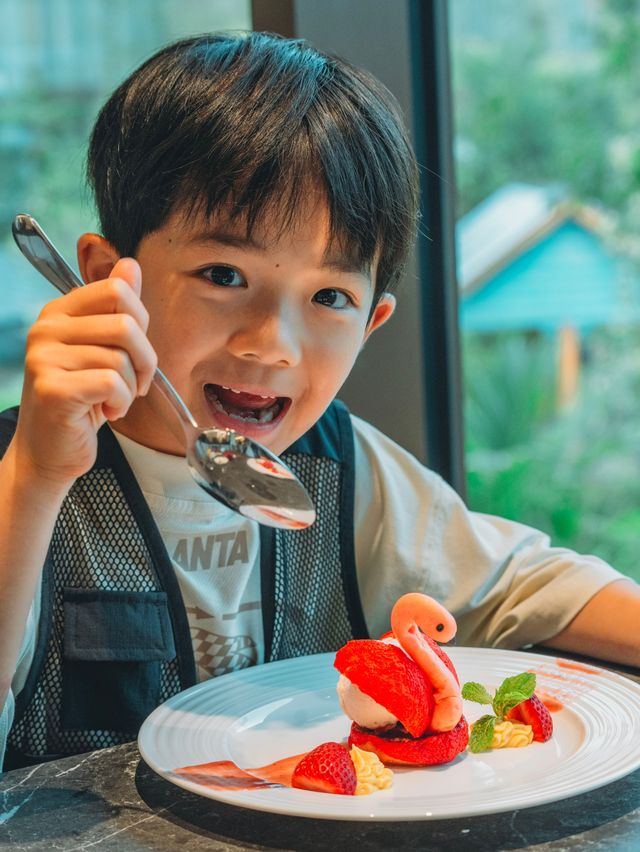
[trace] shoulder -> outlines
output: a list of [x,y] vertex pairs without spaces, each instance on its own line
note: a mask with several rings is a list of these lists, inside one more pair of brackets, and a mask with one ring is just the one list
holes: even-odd
[[455,493],[439,475],[427,467],[412,454],[371,424],[357,417],[352,416],[355,451],[355,504],[356,524],[362,522],[364,528],[371,530],[382,527],[393,529],[400,535],[411,535],[418,516],[427,521],[431,530],[441,526],[442,518],[450,512],[450,503],[459,499]]
[[382,480],[393,479],[412,482],[419,487],[438,491],[447,486],[440,476],[425,465],[410,452],[370,423],[352,414],[351,416],[357,464],[369,467],[374,474]]

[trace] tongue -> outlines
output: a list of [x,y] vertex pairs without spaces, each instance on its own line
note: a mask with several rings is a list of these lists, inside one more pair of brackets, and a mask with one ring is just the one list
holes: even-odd
[[217,385],[212,385],[213,391],[218,399],[225,409],[255,410],[258,411],[268,407],[274,404],[276,400],[272,398],[265,399],[258,395],[243,392],[239,393],[225,389]]

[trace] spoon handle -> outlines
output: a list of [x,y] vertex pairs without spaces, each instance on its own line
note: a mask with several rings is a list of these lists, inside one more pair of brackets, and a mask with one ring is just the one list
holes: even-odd
[[[55,247],[33,217],[27,214],[19,214],[15,217],[12,227],[13,235],[17,245],[25,256],[38,271],[64,295],[78,287],[85,286],[83,282]],[[189,431],[198,429],[195,419],[177,392],[160,369],[156,369],[153,380],[159,390],[172,407],[184,427]]]
[[83,285],[82,281],[60,254],[33,217],[27,214],[19,214],[15,217],[12,227],[13,235],[17,245],[25,256],[38,271],[63,294]]

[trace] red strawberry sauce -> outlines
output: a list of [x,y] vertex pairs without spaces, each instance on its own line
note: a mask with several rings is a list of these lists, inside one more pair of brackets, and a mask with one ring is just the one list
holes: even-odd
[[272,787],[291,787],[291,780],[294,768],[306,753],[293,755],[262,767],[242,771],[233,761],[219,761],[183,767],[173,770],[173,775],[191,781],[209,789],[220,790],[231,790],[235,791],[260,789]]
[[581,672],[596,675],[601,675],[598,670],[582,664],[562,658],[559,658],[555,660],[557,665],[562,668]]

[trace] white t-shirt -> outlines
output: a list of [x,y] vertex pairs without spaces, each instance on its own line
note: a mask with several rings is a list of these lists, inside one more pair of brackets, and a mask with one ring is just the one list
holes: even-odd
[[[358,586],[369,633],[375,637],[388,630],[391,607],[399,596],[409,591],[427,592],[440,600],[455,616],[458,624],[457,644],[516,648],[547,640],[565,627],[595,593],[622,575],[598,558],[550,547],[548,536],[524,525],[467,510],[457,494],[439,477],[367,422],[352,416],[356,457],[355,509],[354,526]],[[162,454],[116,435],[142,489],[174,565],[188,615],[199,679],[265,660],[260,598],[259,539],[257,524],[229,510],[206,495],[192,480],[183,458]],[[0,716],[0,752],[2,756],[13,712],[13,698],[24,685],[35,649],[40,595],[38,590],[30,613],[10,695]]]
[[172,561],[189,620],[199,680],[265,661],[261,607],[259,526],[211,498],[194,482],[183,457],[169,456],[142,446],[123,436],[115,434],[142,490]]

